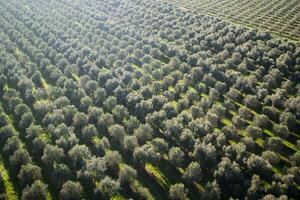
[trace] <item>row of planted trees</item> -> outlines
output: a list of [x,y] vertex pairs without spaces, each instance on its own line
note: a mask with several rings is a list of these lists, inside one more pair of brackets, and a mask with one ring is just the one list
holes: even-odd
[[[83,193],[86,198],[107,197],[117,194],[123,196],[129,191],[129,195],[147,199],[161,195],[165,198],[168,189],[172,199],[199,198],[245,197],[252,198],[262,197],[269,194],[297,196],[299,179],[299,155],[297,143],[299,136],[296,131],[299,126],[299,102],[297,85],[299,62],[299,46],[274,40],[266,34],[233,27],[216,20],[179,11],[172,7],[150,1],[143,6],[140,1],[126,2],[111,1],[104,4],[94,1],[51,1],[44,3],[38,1],[27,4],[13,1],[8,3],[2,1],[1,28],[1,45],[1,87],[3,110],[3,127],[0,132],[5,146],[2,152],[9,162],[23,192],[24,199],[30,199],[39,191],[43,197],[47,197],[47,189],[41,180],[48,184],[48,188],[55,198],[59,196],[66,199],[79,198]],[[180,176],[176,178],[167,175],[169,170],[179,171]],[[34,180],[25,178],[26,182],[22,184],[22,177],[35,173]],[[157,175],[156,171],[163,171],[164,179]],[[8,154],[6,149],[12,149]],[[145,177],[146,181],[138,178]]]
[[295,41],[299,41],[300,37],[300,25],[299,21],[300,17],[299,11],[300,9],[299,5],[297,1],[280,1],[280,0],[264,2],[256,1],[220,1],[216,0],[210,1],[189,1],[169,0],[164,1],[176,6],[181,9],[189,9],[189,11],[199,12],[205,15],[208,15],[223,19],[223,20],[250,27],[270,32],[275,35],[283,38],[284,39],[289,39]]

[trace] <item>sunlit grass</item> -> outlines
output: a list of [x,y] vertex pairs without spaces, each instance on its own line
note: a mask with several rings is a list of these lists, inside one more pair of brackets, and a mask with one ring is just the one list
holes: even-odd
[[160,170],[152,164],[150,163],[146,163],[145,168],[146,172],[156,180],[159,185],[165,189],[168,189],[170,186],[170,182],[168,180]]
[[259,138],[258,138],[254,141],[262,148],[264,148],[265,144],[265,141],[263,139]]
[[300,150],[298,149],[297,146],[286,140],[283,140],[282,143],[287,147],[297,152],[298,151]]
[[2,157],[0,155],[0,172],[2,176],[2,180],[4,185],[5,195],[6,193],[6,199],[9,200],[14,200],[18,199],[16,192],[14,189],[12,182],[10,180],[8,171],[6,170],[2,161]]
[[43,88],[47,91],[49,89],[49,85],[48,84],[44,78],[41,78],[41,84]]
[[230,121],[228,118],[223,117],[221,120],[221,121],[224,125],[228,126],[232,125],[231,119]]
[[206,94],[202,93],[199,95],[207,100],[209,99],[209,96]]
[[109,198],[112,200],[125,200],[125,198],[119,193],[115,193],[117,194],[113,194],[112,197]]
[[263,133],[264,133],[269,136],[272,137],[274,137],[274,134],[270,131],[266,129],[263,129]]
[[77,82],[81,81],[80,80],[80,77],[76,74],[72,73],[72,78]]

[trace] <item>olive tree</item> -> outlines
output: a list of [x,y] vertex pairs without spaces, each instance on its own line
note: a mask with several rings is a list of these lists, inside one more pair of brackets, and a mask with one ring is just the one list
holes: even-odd
[[189,199],[187,197],[188,190],[184,187],[184,184],[180,183],[176,183],[178,184],[171,185],[170,189],[169,190],[169,195],[170,199],[175,200],[185,200]]
[[22,192],[22,196],[21,199],[24,200],[34,200],[32,199],[41,200],[46,200],[47,196],[47,185],[46,185],[42,182],[40,180],[36,180],[31,186],[27,186]]
[[119,180],[122,185],[132,184],[131,183],[135,180],[137,175],[137,171],[135,169],[128,165],[122,165],[120,170],[119,173]]
[[62,189],[60,191],[60,195],[62,200],[81,200],[82,198],[83,189],[80,183],[78,182],[71,181],[67,181],[67,182],[63,184]]
[[18,174],[19,183],[24,186],[26,185],[30,185],[35,182],[34,181],[43,179],[42,178],[41,171],[40,167],[37,166],[32,164],[28,164],[26,165],[22,165],[22,166]]

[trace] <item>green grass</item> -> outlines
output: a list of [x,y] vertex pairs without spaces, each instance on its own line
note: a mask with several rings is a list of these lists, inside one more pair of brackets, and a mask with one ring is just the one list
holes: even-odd
[[19,48],[15,48],[14,54],[17,58],[18,57],[22,54],[22,50],[21,52]]
[[247,131],[245,130],[240,130],[239,133],[241,135],[244,137],[247,137],[248,135]]
[[25,5],[27,6],[23,6],[28,10],[32,10],[28,7],[30,6]]
[[223,117],[221,120],[221,121],[224,125],[228,126],[232,125],[231,119],[230,121],[228,118]]
[[32,87],[32,92],[35,96],[36,92],[36,88],[34,87]]
[[45,104],[46,104],[46,105],[50,103],[50,100],[48,99],[42,99],[37,101],[36,102],[36,103]]
[[167,190],[170,186],[170,182],[168,180],[160,170],[156,167],[150,163],[146,163],[145,168],[146,172],[152,177],[153,177],[160,186]]
[[174,100],[175,101],[170,102],[170,103],[173,108],[177,108],[177,106],[178,102]]
[[[299,151],[298,150],[297,146],[286,140],[282,140],[283,145],[295,151]],[[270,131],[266,129],[263,129],[263,133],[264,133],[269,136],[272,137],[276,136]]]
[[251,120],[245,119],[244,119],[248,125],[253,125],[253,122]]
[[80,78],[77,74],[73,73],[72,74],[72,78],[77,82],[81,81],[80,80]]
[[5,93],[9,88],[7,84],[5,84],[3,89]]
[[256,143],[262,148],[264,148],[265,144],[265,141],[263,139],[259,138],[258,137],[255,141],[255,143]]
[[237,144],[237,142],[233,140],[229,140],[227,141],[231,144]]
[[49,89],[49,85],[48,84],[44,78],[41,78],[41,84],[43,88],[47,91]]
[[46,200],[52,200],[53,199],[50,193],[48,191],[46,195]]
[[209,99],[209,96],[206,94],[202,93],[199,95],[207,100]]
[[297,152],[298,150],[299,152],[299,150],[296,145],[295,145],[288,141],[284,140],[281,142],[287,147]]
[[98,136],[93,136],[91,139],[92,143],[94,144],[98,144],[101,140]]
[[194,181],[193,183],[195,187],[199,193],[204,192],[205,189],[203,188],[205,187],[200,184]]
[[175,168],[180,172],[178,173],[184,174],[185,170],[181,167],[179,167]]
[[175,92],[175,90],[173,86],[169,86],[168,89],[170,91],[171,91]]
[[266,129],[263,129],[263,133],[264,133],[269,136],[272,137],[274,137],[274,134],[270,131]]
[[[187,88],[192,92],[193,92],[197,93],[196,89],[194,87],[190,86]],[[180,81],[179,80],[179,82],[180,82]]]
[[101,69],[100,67],[100,72],[107,73],[105,72],[109,72],[109,69],[102,67]]
[[263,181],[263,187],[266,189],[271,187],[271,184],[266,181]]
[[49,142],[47,143],[51,143],[51,138],[50,134],[44,133],[43,133],[38,137],[42,137],[44,141]]
[[136,69],[136,70],[143,71],[141,67],[133,63],[131,63],[132,67]]
[[229,110],[229,112],[228,110],[229,114],[233,116],[237,114],[235,111]]
[[289,164],[290,165],[291,165],[291,161],[287,158],[285,156],[279,155],[279,158],[283,161]]
[[120,193],[116,193],[115,195],[114,193],[110,199],[113,200],[125,200],[125,199]]
[[280,170],[278,168],[274,167],[272,167],[272,171],[277,174],[281,174]]
[[7,200],[17,200],[18,198],[18,197],[11,181],[10,180],[9,174],[7,170],[6,170],[2,161],[2,157],[0,155],[0,172],[2,176],[4,187],[5,192]]

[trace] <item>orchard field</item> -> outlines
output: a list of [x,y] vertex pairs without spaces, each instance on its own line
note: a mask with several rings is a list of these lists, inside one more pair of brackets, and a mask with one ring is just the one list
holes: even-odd
[[240,25],[272,32],[273,34],[282,38],[296,41],[300,41],[300,4],[299,0],[236,0],[164,0],[178,6],[180,9],[187,9],[191,10],[219,18]]
[[[185,9],[174,1],[136,0],[0,0],[0,199],[15,200],[81,200],[106,199],[121,200],[125,199],[176,200],[258,199],[271,200],[300,199],[300,43],[275,37],[271,33],[236,25],[195,11],[209,1],[180,1]],[[272,23],[277,32],[290,38],[299,39],[299,20],[290,21],[292,31],[288,27],[277,29],[276,17],[271,14],[264,24]],[[225,2],[224,14],[236,17],[237,12],[241,15],[240,19],[253,23],[245,15],[235,9],[227,10]],[[212,0],[209,12],[218,14],[222,5]],[[299,14],[292,14],[294,19],[299,19]],[[299,8],[298,3],[295,9],[288,9],[288,13]]]

